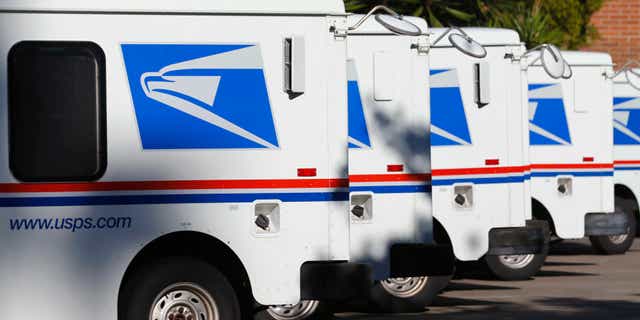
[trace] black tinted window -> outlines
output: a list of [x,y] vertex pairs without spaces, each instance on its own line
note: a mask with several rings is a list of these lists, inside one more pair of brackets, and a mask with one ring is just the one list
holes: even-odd
[[25,181],[83,181],[99,179],[106,167],[106,149],[105,60],[103,51],[95,43],[81,42],[50,42],[30,41],[16,44],[10,51],[8,61],[10,168],[17,179]]

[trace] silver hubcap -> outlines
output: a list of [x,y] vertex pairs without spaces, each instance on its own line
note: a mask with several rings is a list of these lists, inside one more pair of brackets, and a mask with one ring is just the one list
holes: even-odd
[[218,308],[213,298],[204,289],[197,285],[192,283],[177,283],[166,288],[157,296],[152,305],[149,316],[149,320],[219,320]]
[[[632,228],[628,227],[626,232],[627,233],[618,235],[610,236],[609,237],[610,242],[616,245],[619,245],[625,242],[630,234],[632,234]],[[617,212],[624,212],[623,207],[616,205],[615,210]],[[616,202],[617,202],[621,199],[617,198],[616,198]],[[624,202],[624,201],[625,200],[621,201]]]
[[499,257],[502,264],[512,269],[520,269],[525,267],[532,262],[535,256],[532,254],[525,255],[504,255]]
[[627,240],[628,234],[623,234],[621,235],[609,236],[610,241],[614,244],[619,245],[623,243]]
[[427,283],[428,277],[412,277],[408,278],[392,278],[382,281],[381,282],[382,287],[390,294],[396,297],[401,298],[408,298],[412,297],[417,294],[423,290]]
[[271,306],[267,311],[269,315],[273,318],[277,320],[299,320],[304,319],[313,314],[316,310],[319,304],[319,301],[311,300],[304,300],[294,305],[276,306]]

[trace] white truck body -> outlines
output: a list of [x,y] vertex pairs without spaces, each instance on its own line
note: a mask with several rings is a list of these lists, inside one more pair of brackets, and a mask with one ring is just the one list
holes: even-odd
[[[631,86],[623,73],[614,78],[613,91],[613,114],[614,160],[614,182],[616,186],[616,207],[618,207],[619,196],[624,199],[633,202],[629,204],[634,208],[638,208],[638,197],[640,190],[640,121],[640,92]],[[631,198],[626,195],[618,194],[621,190],[618,189],[621,185],[631,192]],[[638,72],[638,69],[633,69],[633,72]],[[640,217],[636,217],[637,222]]]
[[[350,32],[347,41],[348,62],[349,126],[349,166],[351,207],[360,206],[365,209],[361,217],[351,214],[351,258],[355,261],[365,261],[372,264],[376,280],[390,278],[390,251],[393,244],[431,243],[432,235],[430,174],[429,121],[429,104],[428,93],[424,88],[428,86],[429,64],[427,52],[419,50],[419,45],[426,47],[428,43],[428,28],[424,19],[409,17],[404,18],[421,28],[423,34],[419,36],[405,36],[394,34],[370,17],[359,28]],[[355,24],[364,16],[351,14],[348,20],[350,26]]]
[[[305,262],[349,260],[349,229],[347,177],[346,42],[329,30],[333,26],[345,30],[347,20],[341,0],[308,1],[274,0],[267,5],[259,1],[141,1],[11,0],[0,3],[0,123],[7,137],[8,119],[8,59],[11,48],[23,41],[91,41],[104,51],[106,78],[106,118],[107,164],[104,173],[95,181],[26,183],[17,180],[10,169],[8,139],[0,142],[0,271],[3,275],[0,296],[5,316],[18,318],[28,309],[30,319],[117,319],[117,294],[127,268],[145,246],[164,236],[180,231],[207,235],[226,245],[240,260],[247,273],[255,300],[264,305],[292,304],[300,301],[300,268]],[[304,93],[292,99],[283,89],[283,40],[293,38],[299,50],[296,76],[303,76]],[[259,229],[254,222],[259,212],[269,216],[273,225],[267,230]]]
[[573,71],[573,78],[554,80],[547,75],[539,63],[532,66],[529,70],[529,103],[531,178],[531,191],[533,199],[541,204],[551,216],[553,229],[558,237],[566,239],[585,237],[585,216],[589,213],[608,213],[614,211],[613,167],[612,102],[612,81],[604,75],[613,73],[611,57],[604,53],[595,53],[562,51],[563,56]]
[[[456,258],[465,261],[476,260],[488,253],[490,241],[489,233],[493,228],[524,227],[531,216],[528,185],[528,157],[526,117],[526,69],[523,61],[515,61],[508,56],[520,57],[525,50],[516,32],[511,30],[482,28],[463,28],[464,32],[486,48],[487,56],[482,59],[466,56],[453,47],[447,38],[433,46],[430,52],[431,74],[430,82],[431,94],[431,157],[433,193],[433,216],[443,226],[451,240]],[[466,201],[462,206],[454,201],[457,194],[463,195]],[[447,29],[432,29],[435,39]]]

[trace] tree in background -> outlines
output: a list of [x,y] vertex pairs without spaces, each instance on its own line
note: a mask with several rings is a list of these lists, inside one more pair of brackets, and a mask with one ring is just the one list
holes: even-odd
[[590,17],[603,5],[603,0],[539,0],[517,1],[505,1],[494,0],[486,1],[481,7],[482,16],[477,21],[482,25],[514,29],[520,34],[521,38],[529,47],[544,43],[552,43],[567,49],[576,49],[588,43],[597,38],[597,31],[594,26],[590,24]]
[[350,12],[365,13],[375,6],[381,4],[388,6],[397,12],[406,15],[411,15],[425,18],[431,27],[439,27],[451,25],[461,26],[472,25],[477,20],[478,14],[476,10],[478,7],[476,0],[382,0],[345,0],[346,9]]
[[501,27],[513,29],[519,33],[522,40],[530,47],[543,43],[552,43],[567,49],[574,49],[589,43],[597,37],[597,31],[590,23],[590,18],[602,5],[604,0],[450,0],[345,0],[346,9],[351,12],[365,13],[376,5],[381,4],[387,5],[402,14],[420,16],[426,19],[432,27],[451,26],[480,26]]

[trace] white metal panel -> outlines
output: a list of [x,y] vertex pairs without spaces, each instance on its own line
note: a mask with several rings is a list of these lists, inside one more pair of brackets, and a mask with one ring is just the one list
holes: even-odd
[[[350,126],[353,130],[350,134],[349,167],[351,196],[354,201],[366,199],[365,209],[371,213],[371,218],[359,219],[352,216],[351,237],[351,248],[352,260],[372,263],[375,279],[388,279],[390,246],[396,243],[428,243],[432,237],[431,198],[427,188],[430,165],[428,134],[430,118],[428,104],[428,78],[429,74],[428,57],[411,48],[421,37],[378,35],[353,35],[348,38],[348,55],[350,59],[348,72],[350,105]],[[379,101],[373,92],[378,90],[374,67],[374,59],[378,59],[380,50],[397,74],[393,101]],[[403,170],[395,172],[387,170],[389,165],[401,165]]]
[[573,89],[573,112],[584,113],[589,112],[589,111],[597,101],[593,101],[589,95],[582,93],[586,90],[589,90],[589,85],[592,80],[588,78],[582,77],[571,77],[574,82]]
[[397,59],[392,53],[383,51],[377,51],[372,54],[374,55],[373,62],[373,73],[374,99],[377,101],[390,101],[394,99],[394,93],[398,76],[398,73],[395,67]]
[[609,67],[613,66],[612,58],[609,53],[599,52],[577,51],[571,51],[563,50],[562,54],[564,58],[570,65],[575,66],[602,66]]

